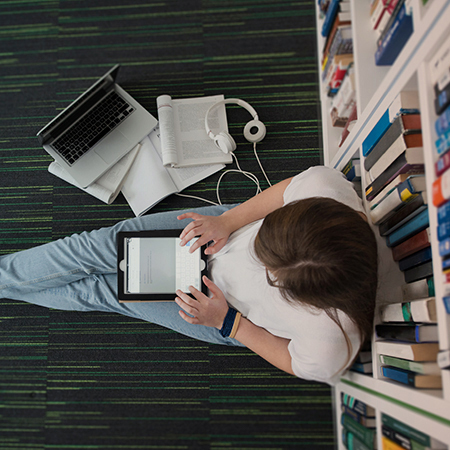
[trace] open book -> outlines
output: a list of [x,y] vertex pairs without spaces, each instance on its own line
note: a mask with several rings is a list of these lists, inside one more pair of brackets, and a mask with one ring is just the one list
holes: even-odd
[[122,158],[116,164],[97,180],[86,188],[82,188],[61,165],[54,161],[50,164],[48,169],[50,173],[79,188],[105,203],[110,204],[114,201],[121,190],[126,177],[141,147],[141,144],[139,144]]
[[[182,167],[215,163],[226,164],[232,162],[232,155],[223,153],[215,144],[213,140],[207,135],[205,128],[205,119],[206,113],[211,106],[224,99],[224,95],[173,100],[169,95],[162,95],[157,98],[158,115],[161,137],[162,159],[164,166],[175,167]],[[225,105],[221,105],[211,111],[209,122],[214,134],[228,130]]]
[[171,194],[179,192],[191,185],[209,176],[223,168],[223,164],[193,166],[185,168],[177,168],[165,167],[162,162],[161,146],[159,132],[159,127],[141,142],[142,146],[127,176],[122,189],[123,194],[136,216],[142,215],[160,201]]

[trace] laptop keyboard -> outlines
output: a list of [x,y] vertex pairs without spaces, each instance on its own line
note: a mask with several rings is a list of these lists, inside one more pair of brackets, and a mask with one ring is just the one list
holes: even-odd
[[113,91],[92,109],[79,121],[65,133],[57,139],[51,144],[52,148],[60,154],[70,166],[74,163],[91,148],[98,142],[107,135],[133,112],[134,108],[115,92]]

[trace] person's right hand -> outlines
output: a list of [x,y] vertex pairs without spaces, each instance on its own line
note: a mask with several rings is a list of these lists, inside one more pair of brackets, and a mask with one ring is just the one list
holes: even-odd
[[205,254],[215,254],[224,247],[232,230],[230,228],[224,215],[218,216],[212,216],[202,215],[192,212],[188,212],[177,217],[178,220],[189,219],[187,218],[194,219],[183,230],[180,235],[181,241],[181,245],[183,246],[192,239],[197,236],[200,238],[190,247],[189,252],[191,253],[203,245],[207,244],[208,242],[213,241],[213,245],[210,244],[205,250]]

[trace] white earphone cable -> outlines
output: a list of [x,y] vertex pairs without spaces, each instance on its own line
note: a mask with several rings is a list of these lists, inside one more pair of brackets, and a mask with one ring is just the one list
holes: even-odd
[[[234,159],[236,163],[237,169],[231,169],[227,170],[221,174],[217,183],[216,188],[216,195],[218,203],[192,195],[184,194],[177,193],[176,195],[183,197],[190,198],[203,201],[215,205],[222,205],[219,191],[221,182],[223,177],[229,173],[240,173],[248,178],[256,184],[256,195],[262,191],[258,178],[252,173],[242,170],[240,166],[239,162],[235,154],[232,151],[231,154]],[[253,148],[257,160],[262,172],[263,173],[268,184],[272,186],[263,168],[256,151],[256,144],[255,142]]]

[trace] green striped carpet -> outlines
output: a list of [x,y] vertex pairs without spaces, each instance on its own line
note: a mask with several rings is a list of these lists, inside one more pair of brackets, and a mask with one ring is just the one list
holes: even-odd
[[[155,97],[166,93],[178,98],[218,94],[242,98],[252,104],[267,127],[267,135],[257,151],[273,183],[320,163],[320,150],[314,18],[314,0],[300,1],[268,0],[89,0],[3,0],[0,9],[0,254],[7,254],[85,230],[106,226],[134,215],[121,196],[109,207],[47,173],[51,159],[39,146],[35,137],[38,130],[113,64],[122,64],[118,82],[156,116]],[[327,386],[297,379],[276,370],[249,351],[201,343],[153,325],[113,314],[64,312],[4,299],[0,301],[0,450],[11,449],[328,449],[334,446],[330,391]],[[243,169],[254,172],[263,181],[251,147],[241,135],[249,115],[244,109],[227,107],[229,130],[238,143],[237,155]],[[222,182],[221,200],[231,203],[245,200],[254,194],[254,186],[242,176],[230,175]],[[184,192],[214,200],[218,173]],[[155,212],[203,205],[198,201],[172,196],[154,207]]]

